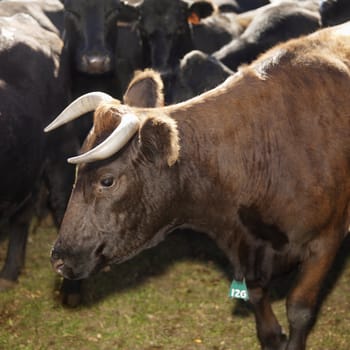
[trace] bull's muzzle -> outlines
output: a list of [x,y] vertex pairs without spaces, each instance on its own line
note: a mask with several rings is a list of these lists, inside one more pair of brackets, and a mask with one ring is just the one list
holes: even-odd
[[75,279],[75,276],[73,272],[73,269],[67,266],[64,259],[64,252],[56,248],[53,248],[51,252],[51,263],[55,271],[62,276],[69,279]]
[[100,270],[107,265],[106,260],[107,260],[103,252],[106,245],[103,243],[92,249],[81,251],[74,251],[65,250],[57,243],[54,247],[51,252],[51,263],[54,269],[57,273],[65,278],[74,280],[87,278],[91,274]]
[[102,74],[109,73],[112,69],[112,60],[111,56],[107,54],[103,55],[90,55],[86,54],[81,57],[81,59],[80,68],[82,72],[93,75],[96,74]]
[[59,274],[63,276],[63,270],[64,266],[63,253],[57,249],[53,248],[51,252],[51,263],[55,271]]

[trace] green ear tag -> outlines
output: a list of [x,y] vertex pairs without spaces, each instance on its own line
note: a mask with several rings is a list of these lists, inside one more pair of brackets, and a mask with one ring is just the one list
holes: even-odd
[[249,300],[249,295],[245,280],[244,280],[241,282],[234,280],[233,281],[230,288],[229,297],[233,298],[242,299],[246,301]]

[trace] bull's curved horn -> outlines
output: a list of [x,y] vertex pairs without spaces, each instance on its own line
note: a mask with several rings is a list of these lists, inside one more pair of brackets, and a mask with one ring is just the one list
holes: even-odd
[[123,114],[120,124],[118,126],[104,141],[94,148],[78,156],[74,157],[68,159],[68,162],[74,164],[87,163],[105,159],[111,156],[119,151],[132,137],[136,133],[139,128],[140,122],[138,118],[133,114]]
[[110,102],[114,99],[109,95],[102,92],[92,92],[83,95],[76,99],[61,112],[60,115],[45,128],[44,131],[47,132],[51,131],[75,119],[76,119],[84,114],[95,110],[101,102]]

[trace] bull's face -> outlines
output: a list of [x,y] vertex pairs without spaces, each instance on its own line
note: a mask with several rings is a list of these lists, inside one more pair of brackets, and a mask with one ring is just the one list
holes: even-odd
[[92,75],[109,73],[113,70],[114,60],[114,53],[117,37],[117,19],[124,7],[120,0],[65,0],[64,4],[65,10],[65,40],[68,44],[76,70]]
[[[172,212],[172,206],[177,192],[172,187],[176,178],[176,162],[179,152],[176,126],[173,121],[160,118],[147,118],[143,122],[130,111],[125,112],[118,107],[110,107],[96,110],[93,130],[86,141],[82,151],[88,151],[70,161],[78,164],[76,182],[63,220],[57,240],[52,251],[52,262],[56,270],[67,279],[82,279],[106,265],[121,262],[133,256],[144,249],[156,244],[176,221]],[[131,127],[133,137],[128,136],[126,145],[115,144],[119,134],[123,128],[128,131]],[[129,126],[122,118],[130,118],[134,125]],[[105,160],[99,160],[101,149]],[[112,134],[105,139],[112,130]]]
[[57,271],[66,278],[77,279],[83,278],[107,264],[115,263],[125,260],[140,251],[152,237],[151,233],[144,229],[143,214],[147,212],[146,203],[140,202],[144,191],[141,180],[137,178],[138,167],[133,166],[129,150],[125,150],[113,161],[79,166],[78,176],[60,231],[58,239],[52,252],[52,262]]

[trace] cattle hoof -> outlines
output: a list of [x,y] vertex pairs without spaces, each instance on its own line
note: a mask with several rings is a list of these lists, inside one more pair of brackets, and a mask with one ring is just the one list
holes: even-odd
[[286,350],[288,342],[288,340],[287,335],[286,335],[282,333],[280,336],[280,343],[278,347],[277,346],[276,350]]
[[3,279],[5,278],[0,278],[0,292],[3,291],[5,291],[13,288],[17,283],[17,282],[11,280]]
[[288,340],[287,336],[283,333],[277,336],[276,337],[273,342],[270,342],[270,344],[262,347],[262,350],[286,350],[288,342]]

